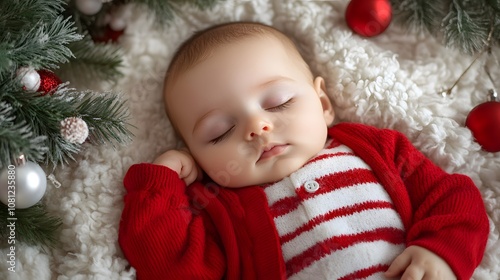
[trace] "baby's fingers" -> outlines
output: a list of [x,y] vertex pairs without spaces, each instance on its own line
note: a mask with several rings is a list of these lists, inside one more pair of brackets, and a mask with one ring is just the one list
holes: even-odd
[[403,275],[402,274],[401,280],[420,280],[424,279],[425,271],[423,268],[416,265],[411,265],[407,267],[407,268]]
[[198,171],[194,165],[188,165],[190,166],[186,166],[181,170],[180,177],[186,184],[186,185],[190,185],[192,183],[197,179],[198,175]]
[[402,274],[410,264],[411,262],[411,255],[404,251],[404,252],[394,259],[387,271],[385,272],[385,276],[388,277],[395,277]]
[[189,185],[195,181],[201,179],[201,174],[202,174],[197,165],[194,161],[190,156],[185,156],[187,157],[182,157],[182,168],[179,173],[179,177],[187,184],[185,185]]

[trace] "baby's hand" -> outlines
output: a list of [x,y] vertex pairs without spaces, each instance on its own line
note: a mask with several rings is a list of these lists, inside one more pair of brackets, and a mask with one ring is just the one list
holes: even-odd
[[392,263],[388,270],[384,273],[386,277],[396,277],[402,273],[401,280],[419,280],[423,279],[430,280],[436,279],[451,280],[457,279],[449,265],[440,257],[432,252],[420,246],[410,246],[403,251]]
[[182,150],[169,150],[158,157],[154,160],[153,164],[163,165],[171,169],[176,172],[183,181],[188,185],[192,183],[196,180],[201,180],[202,173],[195,161],[188,151]]

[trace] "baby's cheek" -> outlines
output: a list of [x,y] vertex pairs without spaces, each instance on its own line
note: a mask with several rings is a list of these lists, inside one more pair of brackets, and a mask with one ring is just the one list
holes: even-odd
[[229,186],[233,185],[238,181],[240,176],[244,173],[244,166],[238,160],[229,158],[225,159],[219,158],[210,163],[210,162],[206,163],[204,170],[210,177],[214,181],[218,184],[222,186]]
[[294,111],[290,109],[288,112],[281,113],[277,113],[274,120],[273,121],[274,126],[273,131],[273,133],[282,133],[286,132],[290,125],[297,121],[297,115]]
[[259,152],[255,145],[251,145],[247,143],[241,143],[237,145],[236,153],[237,157],[243,160],[243,161],[250,162],[252,161],[252,157],[255,157]]

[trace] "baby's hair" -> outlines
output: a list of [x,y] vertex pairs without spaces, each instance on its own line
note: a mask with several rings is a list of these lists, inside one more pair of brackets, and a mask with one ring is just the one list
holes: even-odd
[[[187,71],[210,57],[217,47],[236,42],[240,40],[252,37],[268,37],[278,39],[290,53],[301,61],[307,72],[313,78],[309,65],[305,62],[296,45],[288,36],[273,27],[261,23],[253,22],[230,22],[217,25],[198,31],[181,44],[174,54],[166,73],[164,84],[164,96],[172,85],[172,82],[181,74]],[[180,135],[169,114],[168,106],[165,102],[165,109],[175,131]]]
[[[215,48],[222,45],[232,43],[245,38],[257,36],[269,36],[278,39],[287,47],[292,50],[303,60],[294,42],[287,36],[280,31],[270,26],[255,22],[232,22],[216,25],[197,32],[181,44],[174,55],[167,70],[165,81],[165,86],[177,76],[193,67],[210,57]],[[305,62],[303,63],[309,68]]]

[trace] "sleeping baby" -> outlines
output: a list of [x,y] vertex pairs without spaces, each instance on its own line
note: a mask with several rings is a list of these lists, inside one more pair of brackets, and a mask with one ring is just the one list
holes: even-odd
[[215,26],[197,33],[182,44],[172,59],[165,78],[164,93],[166,111],[173,126],[185,144],[185,149],[165,151],[152,163],[131,165],[123,181],[127,191],[119,232],[119,242],[125,256],[136,271],[139,279],[383,279],[398,277],[402,279],[469,279],[483,257],[489,229],[489,224],[482,198],[471,179],[463,175],[446,173],[417,150],[404,135],[396,131],[352,123],[334,124],[335,114],[322,77],[314,76],[291,39],[272,27],[258,23],[234,22]]

